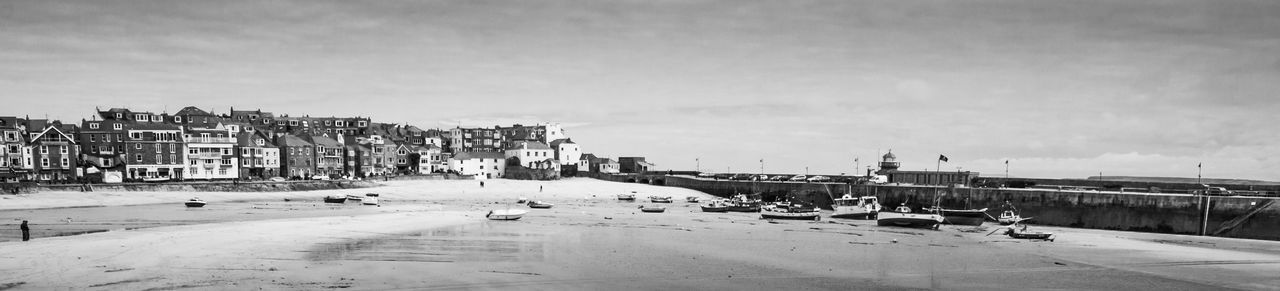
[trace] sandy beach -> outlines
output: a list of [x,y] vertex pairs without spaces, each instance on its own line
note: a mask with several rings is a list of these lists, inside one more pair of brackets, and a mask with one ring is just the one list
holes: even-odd
[[[941,230],[880,227],[870,220],[766,221],[751,213],[701,213],[696,204],[683,202],[684,196],[712,197],[694,190],[582,179],[554,181],[487,180],[482,189],[477,181],[391,181],[378,188],[276,193],[170,193],[148,192],[98,193],[52,193],[0,195],[0,290],[88,289],[93,290],[308,290],[338,288],[356,290],[522,289],[563,290],[641,289],[645,290],[880,289],[1024,290],[1028,289],[1143,290],[1193,290],[1216,289],[1280,290],[1280,242],[1031,226],[1059,234],[1055,242],[1018,240],[990,233],[997,225],[989,223],[982,227],[943,226]],[[321,204],[324,195],[371,193],[380,193],[381,206]],[[665,213],[641,213],[637,208],[649,194],[675,197]],[[488,210],[509,208],[529,209],[523,220],[491,221],[483,217]],[[532,209],[512,203],[521,196],[556,204],[552,209]],[[33,241],[21,242],[17,226],[23,219],[31,221]],[[180,202],[196,195],[211,203],[203,209],[186,209]],[[637,191],[638,202],[619,202],[613,195]]]

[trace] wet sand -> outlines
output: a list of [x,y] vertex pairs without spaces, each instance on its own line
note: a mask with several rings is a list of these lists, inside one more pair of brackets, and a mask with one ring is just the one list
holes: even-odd
[[[475,181],[403,181],[375,189],[332,191],[349,194],[382,192],[383,207],[281,201],[281,197],[316,198],[333,193],[215,194],[208,211],[188,211],[176,204],[27,210],[11,209],[0,211],[4,224],[23,216],[43,219],[71,216],[74,223],[114,223],[115,231],[60,237],[40,237],[26,243],[12,240],[16,230],[0,234],[0,289],[247,289],[304,290],[338,288],[362,290],[431,289],[700,289],[956,289],[961,290],[1100,289],[1185,290],[1224,289],[1280,290],[1280,243],[1260,241],[1042,227],[1035,228],[1060,234],[1055,242],[1025,241],[987,233],[995,229],[945,226],[940,231],[875,226],[870,220],[767,221],[748,213],[701,213],[695,204],[682,202],[683,196],[710,196],[685,189],[575,179],[553,182],[489,180],[482,190]],[[519,221],[489,221],[482,216],[489,209],[521,206],[508,203],[520,196],[557,204],[550,210],[533,209]],[[675,196],[666,213],[644,213],[636,209],[650,193]],[[192,195],[167,193],[117,194],[140,201]],[[638,190],[641,202],[619,202],[611,195]],[[23,200],[25,207],[41,208],[42,202]],[[102,203],[94,198],[84,198],[79,204]]]

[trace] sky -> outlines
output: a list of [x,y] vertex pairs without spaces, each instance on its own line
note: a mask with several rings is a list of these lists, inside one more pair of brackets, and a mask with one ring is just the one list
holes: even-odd
[[660,169],[749,172],[835,174],[862,171],[891,149],[906,170],[968,170],[991,176],[1014,177],[1081,178],[1092,176],[1196,176],[1280,181],[1280,126],[1275,126],[1280,108],[1280,2],[1219,0],[1099,1],[853,1],[562,1],[83,1],[5,0],[0,9],[0,115],[78,120],[92,116],[97,106],[172,113],[188,105],[223,114],[230,108],[316,116],[372,116],[375,122],[405,123],[427,128],[478,127],[556,122],[587,152],[607,157],[645,156]]

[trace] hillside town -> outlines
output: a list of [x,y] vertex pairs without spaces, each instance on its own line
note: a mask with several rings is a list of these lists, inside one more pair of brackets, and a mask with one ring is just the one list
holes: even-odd
[[613,159],[586,153],[555,123],[477,128],[426,129],[408,124],[379,123],[368,117],[330,117],[292,116],[257,110],[231,110],[220,115],[190,105],[173,114],[136,111],[125,108],[95,109],[96,115],[77,124],[54,120],[0,115],[3,146],[0,151],[0,182],[77,183],[163,182],[167,181],[353,179],[405,175],[454,174],[477,178],[552,179],[581,172],[618,173],[622,167],[618,160],[633,161],[625,168],[643,171],[652,165],[637,157]]

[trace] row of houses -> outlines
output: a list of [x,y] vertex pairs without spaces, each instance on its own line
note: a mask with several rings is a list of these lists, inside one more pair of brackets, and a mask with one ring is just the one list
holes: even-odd
[[499,126],[484,128],[423,129],[409,125],[377,123],[366,117],[293,117],[255,110],[249,111],[231,110],[229,114],[218,115],[195,107],[186,107],[174,114],[143,112],[120,108],[96,111],[96,116],[77,125],[40,119],[0,117],[3,146],[0,151],[0,182],[34,181],[91,182],[257,179],[277,177],[310,179],[452,172],[482,178],[504,177],[509,166],[571,174],[580,171],[615,173],[621,169],[617,161],[582,153],[580,147],[566,136],[558,124]]

